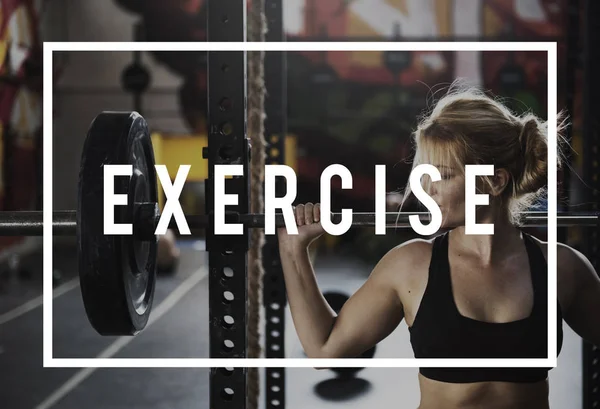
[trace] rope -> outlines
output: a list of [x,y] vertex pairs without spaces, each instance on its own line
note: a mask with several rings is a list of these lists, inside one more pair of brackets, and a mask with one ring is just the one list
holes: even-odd
[[[264,120],[265,116],[264,107],[265,92],[264,71],[264,51],[248,52],[248,110],[247,129],[252,147],[251,162],[251,213],[264,213],[263,187],[265,158]],[[248,257],[249,268],[248,277],[248,358],[260,358],[261,351],[259,327],[262,288],[261,283],[264,272],[262,260],[262,251],[265,239],[263,229],[251,229],[251,244]],[[265,42],[266,18],[264,12],[264,0],[252,0],[249,15],[249,40],[255,42]],[[257,368],[248,368],[247,403],[249,409],[257,409],[260,390],[260,380]]]

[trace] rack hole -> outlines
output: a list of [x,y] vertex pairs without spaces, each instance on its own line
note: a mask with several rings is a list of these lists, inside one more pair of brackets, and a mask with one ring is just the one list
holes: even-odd
[[234,394],[234,390],[231,388],[224,388],[222,391],[221,395],[224,400],[229,401],[233,400]]
[[232,351],[235,345],[232,340],[224,340],[223,345],[224,350],[228,352]]
[[232,107],[232,102],[230,98],[226,97],[222,98],[219,104],[219,108],[223,111],[229,111]]
[[223,272],[223,276],[226,278],[230,278],[234,276],[234,272],[232,268],[228,267],[224,267]]
[[222,135],[228,136],[232,134],[233,132],[233,125],[229,122],[225,122],[220,125],[220,131]]
[[231,328],[234,325],[235,321],[233,317],[229,315],[225,315],[222,320],[223,327],[227,329]]
[[232,292],[230,291],[224,291],[223,294],[223,301],[228,304],[232,302],[234,300],[234,296]]

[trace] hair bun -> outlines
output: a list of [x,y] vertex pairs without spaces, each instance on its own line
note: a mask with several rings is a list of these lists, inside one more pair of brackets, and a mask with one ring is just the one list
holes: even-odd
[[544,129],[544,125],[539,122],[536,117],[529,115],[521,119],[519,141],[520,141],[522,160],[522,171],[520,176],[515,182],[515,189],[518,196],[531,193],[535,193],[546,185],[547,181],[547,147],[547,136]]

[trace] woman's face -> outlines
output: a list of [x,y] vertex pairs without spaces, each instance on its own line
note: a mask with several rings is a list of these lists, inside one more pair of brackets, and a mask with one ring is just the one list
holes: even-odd
[[[465,213],[466,206],[465,193],[465,178],[464,171],[454,166],[449,166],[439,165],[435,167],[440,171],[441,180],[426,184],[425,190],[440,208],[442,215],[442,223],[441,228],[452,228],[464,226],[466,218]],[[477,177],[476,184],[476,191],[469,194],[488,194],[489,205],[483,206],[477,206],[477,214],[476,219],[478,223],[490,214],[493,198],[490,194],[489,187],[484,182],[481,177]]]
[[465,180],[463,171],[455,167],[446,166],[433,164],[440,171],[441,180],[427,184],[426,191],[440,208],[442,215],[442,224],[441,228],[457,227],[465,225]]

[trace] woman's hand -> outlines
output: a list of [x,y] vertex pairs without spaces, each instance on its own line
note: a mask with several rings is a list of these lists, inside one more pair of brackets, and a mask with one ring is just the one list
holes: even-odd
[[278,228],[278,237],[280,249],[290,251],[294,251],[306,249],[311,243],[322,235],[325,231],[322,226],[321,221],[320,204],[314,204],[310,203],[297,205],[294,209],[295,220],[298,230],[298,234],[289,234],[286,227]]

